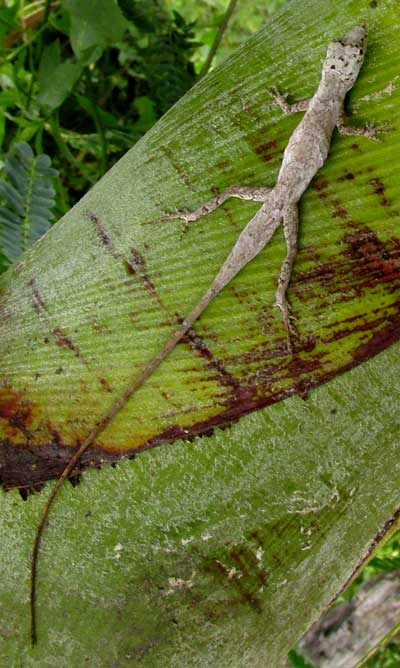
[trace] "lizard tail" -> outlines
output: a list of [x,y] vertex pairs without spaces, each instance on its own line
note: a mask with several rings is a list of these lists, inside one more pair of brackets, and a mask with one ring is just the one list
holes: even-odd
[[35,534],[31,558],[30,581],[30,633],[32,646],[37,643],[36,606],[36,591],[37,569],[39,551],[42,535],[52,506],[64,482],[70,475],[81,459],[82,455],[94,444],[97,438],[111,422],[115,416],[119,412],[153,372],[157,369],[178,343],[185,335],[199,316],[216,294],[216,287],[211,286],[191,312],[181,323],[180,327],[172,333],[162,348],[142,370],[137,373],[122,395],[115,401],[106,415],[100,420],[96,424],[85,440],[73,455],[55,484],[42,512]]

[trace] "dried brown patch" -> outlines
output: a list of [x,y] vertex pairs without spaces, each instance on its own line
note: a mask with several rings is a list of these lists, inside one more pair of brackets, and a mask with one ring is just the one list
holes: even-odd
[[22,394],[9,386],[0,387],[0,419],[6,422],[4,432],[11,438],[18,437],[18,432],[22,433],[28,442],[32,436],[30,430],[33,419],[33,415],[32,404],[28,401],[24,399]]

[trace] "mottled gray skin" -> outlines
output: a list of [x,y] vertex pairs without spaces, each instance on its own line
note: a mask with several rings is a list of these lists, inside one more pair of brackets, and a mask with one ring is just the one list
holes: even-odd
[[[328,48],[327,56],[322,69],[321,81],[315,94],[307,104],[306,113],[291,137],[285,151],[275,190],[278,200],[294,204],[298,201],[317,171],[324,163],[327,157],[333,132],[336,126],[342,127],[341,121],[345,96],[355,83],[363,62],[367,38],[367,27],[363,25],[355,28],[342,39],[331,43]],[[288,109],[284,106],[284,112]]]
[[290,139],[285,152],[275,188],[232,186],[195,211],[171,214],[167,219],[181,218],[188,224],[215,209],[231,196],[262,202],[262,207],[248,223],[208,290],[186,318],[179,325],[156,356],[137,373],[108,411],[96,424],[85,440],[75,453],[52,489],[38,526],[32,552],[30,605],[31,617],[31,640],[33,645],[36,641],[36,609],[35,605],[37,561],[41,537],[52,504],[62,484],[73,472],[83,453],[94,444],[99,434],[108,426],[119,411],[176,346],[210,302],[233,277],[264,248],[278,227],[283,222],[288,251],[281,268],[275,302],[281,310],[288,339],[288,347],[291,351],[289,308],[285,296],[297,250],[297,232],[298,224],[297,203],[313,177],[327,157],[331,138],[335,126],[344,134],[362,134],[373,137],[375,133],[371,128],[361,129],[344,128],[342,120],[344,98],[356,80],[362,65],[367,37],[367,26],[361,25],[356,27],[342,39],[331,43],[323,66],[321,82],[312,100],[289,105],[284,96],[275,93],[275,99],[285,113],[307,110],[304,117]]

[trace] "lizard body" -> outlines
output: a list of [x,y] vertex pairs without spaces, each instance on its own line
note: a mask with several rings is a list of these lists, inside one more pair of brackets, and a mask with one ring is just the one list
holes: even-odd
[[161,350],[133,379],[105,416],[98,421],[83,443],[76,451],[61,475],[57,480],[47,501],[37,528],[32,554],[30,603],[32,644],[36,643],[36,612],[35,608],[37,560],[42,533],[52,504],[62,484],[70,475],[85,451],[94,444],[99,434],[107,427],[118,412],[171,352],[214,298],[234,277],[249,262],[262,250],[282,222],[287,246],[287,254],[280,271],[275,301],[281,311],[288,338],[288,346],[291,351],[290,335],[292,328],[286,294],[297,251],[297,236],[298,222],[297,203],[312,179],[327,157],[333,130],[337,127],[343,134],[361,134],[372,137],[377,132],[370,128],[351,129],[345,127],[342,121],[344,98],[355,82],[363,63],[367,36],[367,25],[361,25],[356,27],[340,40],[331,42],[323,65],[321,81],[315,94],[311,100],[289,105],[285,97],[275,92],[275,99],[285,113],[307,111],[292,135],[285,150],[276,185],[273,189],[232,186],[193,212],[179,212],[165,216],[167,220],[182,218],[186,225],[215,209],[231,196],[262,202],[262,206],[247,224],[207,291],[168,339]]

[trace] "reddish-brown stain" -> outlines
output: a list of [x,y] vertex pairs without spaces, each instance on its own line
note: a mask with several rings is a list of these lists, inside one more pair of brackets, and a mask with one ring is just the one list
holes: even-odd
[[0,388],[0,417],[8,419],[13,416],[19,405],[20,399],[20,395],[16,392],[8,388]]
[[260,156],[265,163],[269,161],[274,157],[274,152],[271,152],[271,149],[275,149],[278,145],[277,140],[272,140],[266,143],[260,144],[255,148],[256,154]]
[[[399,340],[400,317],[393,318],[393,321],[372,334],[369,340],[365,343],[360,344],[353,353],[354,366],[359,363],[380,352]],[[397,304],[397,307],[400,311],[400,300]]]
[[16,434],[15,430],[22,433],[28,442],[31,437],[31,433],[29,428],[33,420],[32,404],[23,398],[23,394],[15,390],[9,386],[0,387],[0,419],[4,419],[8,424],[5,430],[11,437]]
[[61,435],[59,431],[52,424],[48,419],[47,421],[47,425],[46,425],[49,432],[53,439],[54,443],[55,444],[59,446],[63,443]]
[[383,243],[375,233],[366,226],[360,227],[353,223],[350,227],[352,231],[343,239],[348,245],[347,254],[356,261],[353,265],[353,275],[356,280],[363,278],[363,284],[364,288],[373,286],[379,283],[385,283],[389,281],[397,281],[400,277],[400,239],[393,238]]

